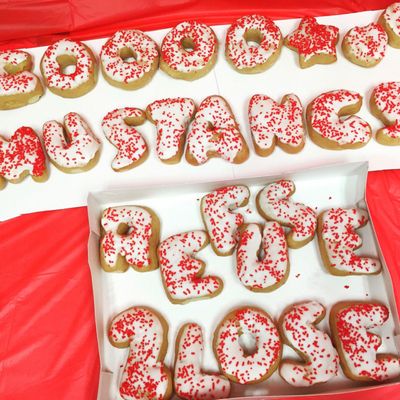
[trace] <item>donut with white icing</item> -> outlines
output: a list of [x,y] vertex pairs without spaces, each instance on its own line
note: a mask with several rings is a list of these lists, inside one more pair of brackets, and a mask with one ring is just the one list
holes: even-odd
[[146,112],[149,120],[156,126],[157,132],[157,138],[156,151],[160,160],[168,164],[174,164],[179,162],[182,156],[184,149],[187,128],[195,113],[195,104],[193,100],[189,98],[168,98],[155,101],[146,107]]
[[388,41],[389,45],[395,48],[400,48],[400,2],[395,2],[388,6],[381,15],[378,21],[379,24],[382,25],[388,36]]
[[207,232],[200,230],[173,235],[161,242],[158,248],[158,256],[159,264],[165,290],[168,297],[171,302],[177,304],[183,304],[191,301],[214,297],[218,295],[223,289],[223,282],[219,277],[213,276],[203,276],[206,264],[193,256],[207,246],[209,242]]
[[102,214],[101,221],[100,258],[102,268],[107,272],[124,272],[130,267],[140,272],[146,272],[158,268],[158,264],[156,248],[158,244],[160,225],[157,215],[150,208],[139,206],[119,206],[107,208]]
[[149,307],[136,306],[123,311],[113,318],[108,330],[108,337],[111,345],[117,348],[129,348],[129,352],[119,384],[119,395],[125,400],[146,400],[150,399],[165,400],[169,399],[172,393],[172,378],[171,373],[164,363],[164,359],[168,345],[168,325],[164,318],[157,312]]
[[176,26],[164,37],[161,48],[161,52],[160,69],[174,78],[188,80],[194,80],[205,76],[213,67],[216,61],[217,55],[218,44],[216,36],[212,28],[207,25],[193,21],[185,21]]
[[123,31],[117,31],[102,47],[100,55],[103,76],[107,82],[116,87],[128,90],[133,90],[141,88],[151,81],[158,68],[159,62],[159,58],[158,47],[155,41],[139,30],[125,30]]
[[258,194],[256,200],[257,209],[261,216],[267,220],[271,221],[275,221],[291,229],[286,237],[289,248],[298,248],[302,247],[311,241],[314,237],[317,225],[317,215],[313,209],[301,203],[292,201],[290,198],[295,192],[296,188],[293,182],[289,180],[281,180],[271,183],[264,187]]
[[388,39],[386,32],[380,24],[375,23],[371,23],[365,26],[357,26],[348,31],[342,41],[342,49],[346,58],[353,63],[365,67],[372,67],[380,63],[380,62],[385,56]]
[[129,107],[116,109],[108,113],[102,120],[102,128],[106,138],[119,150],[112,162],[112,166],[113,170],[118,172],[127,170],[136,167],[144,162],[148,156],[148,148],[146,142],[141,134],[135,127],[142,125],[146,120],[146,113],[141,109]]
[[330,328],[335,345],[338,351],[342,368],[345,375],[350,379],[357,381],[373,381],[380,382],[400,376],[400,362],[398,355],[377,353],[382,342],[381,338],[378,334],[369,332],[369,330],[378,328],[384,324],[389,317],[389,310],[385,305],[375,302],[370,303],[366,302],[342,302],[333,306],[330,315]]
[[[228,61],[238,72],[245,73],[258,73],[264,71],[274,64],[278,58],[280,54],[283,41],[281,31],[271,19],[261,15],[254,14],[241,17],[232,24],[227,31],[226,40],[225,55]],[[258,43],[252,46],[251,42]]]
[[96,165],[100,154],[101,143],[91,130],[85,120],[77,113],[72,112],[64,115],[64,125],[54,120],[49,121],[44,124],[42,132],[46,151],[52,164],[62,171],[68,173],[78,173],[88,171]]
[[249,155],[249,150],[245,140],[241,132],[230,107],[226,100],[222,96],[212,95],[203,100],[199,107],[191,126],[187,137],[186,160],[191,164],[196,166],[203,164],[213,157],[219,157],[229,162],[237,164],[246,161]]
[[232,212],[236,209],[247,205],[250,195],[249,189],[243,185],[229,186],[217,189],[210,193],[204,196],[201,200],[200,208],[203,221],[206,229],[210,238],[211,245],[215,253],[220,256],[228,256],[233,253],[238,241],[238,229],[244,222],[243,214]]
[[382,83],[375,87],[370,98],[370,108],[373,115],[382,121],[385,126],[377,130],[375,138],[380,144],[394,146],[392,145],[400,146],[400,82],[385,82],[387,83]]
[[270,292],[278,288],[285,283],[289,274],[289,259],[287,246],[284,229],[276,222],[266,222],[263,227],[255,223],[243,225],[240,229],[240,238],[238,244],[236,255],[236,272],[239,279],[244,286],[250,290],[257,292]]
[[325,266],[331,274],[341,276],[352,275],[375,274],[381,272],[381,264],[379,260],[374,258],[361,256],[355,254],[355,250],[359,249],[362,245],[362,240],[356,231],[366,225],[368,221],[368,212],[362,209],[354,208],[345,209],[341,208],[332,208],[321,213],[318,218],[318,239],[321,256]]
[[[360,109],[362,105],[362,96],[358,93],[343,89],[324,93],[315,98],[308,106],[306,114],[307,118],[308,132],[311,139],[314,143],[323,148],[333,150],[352,149],[356,149],[364,146],[368,143],[372,136],[371,128],[369,124],[361,118],[355,115]],[[343,116],[349,116],[344,119]]]
[[282,99],[280,104],[276,102],[269,96],[258,94],[252,96],[249,103],[248,114],[251,133],[255,150],[257,154],[264,157],[270,155],[274,150],[276,145],[286,152],[291,154],[297,153],[303,149],[305,142],[305,129],[303,117],[303,107],[300,100],[296,95],[292,94],[285,95]]
[[175,351],[174,387],[176,395],[181,399],[190,400],[215,400],[229,397],[230,389],[230,382],[225,376],[214,373],[205,373],[202,369],[202,363],[204,347],[203,333],[201,327],[195,323],[187,323],[181,327],[177,337]]
[[301,20],[297,29],[287,36],[284,40],[284,44],[289,48],[297,52],[299,59],[299,64],[301,68],[307,68],[317,64],[329,64],[335,62],[337,59],[336,48],[339,36],[339,29],[335,26],[319,24],[315,17],[305,17]]
[[37,182],[42,182],[47,180],[48,176],[46,164],[46,157],[41,144],[40,140],[34,131],[29,127],[19,127],[8,140],[0,135],[0,190],[4,188],[7,182],[18,183],[22,181],[27,175],[31,175],[33,180]]
[[[74,98],[82,96],[92,90],[96,84],[97,78],[97,62],[93,53],[89,47],[81,42],[68,39],[62,39],[48,47],[42,57],[40,67],[43,78],[50,91],[57,95],[68,98]],[[70,74],[64,71],[69,66],[73,66],[74,70]]]
[[300,356],[302,360],[301,362],[283,359],[280,364],[279,371],[281,377],[289,384],[296,387],[309,387],[319,383],[325,383],[337,376],[339,367],[339,357],[328,334],[318,329],[316,325],[324,319],[325,315],[325,308],[319,303],[315,301],[310,301],[294,305],[284,312],[280,319],[280,325],[283,338],[285,343],[294,349]]
[[[216,329],[214,333],[213,343],[214,351],[216,357],[221,371],[227,378],[233,382],[243,384],[257,383],[266,380],[277,368],[281,359],[282,345],[278,330],[270,316],[262,310],[252,307],[245,307],[236,309],[225,316]],[[255,342],[255,349],[242,347],[240,337],[243,335],[250,335]]]
[[6,110],[20,107],[37,102],[44,92],[43,87],[38,77],[31,72],[33,64],[31,55],[26,52],[19,50],[0,51],[0,110]]

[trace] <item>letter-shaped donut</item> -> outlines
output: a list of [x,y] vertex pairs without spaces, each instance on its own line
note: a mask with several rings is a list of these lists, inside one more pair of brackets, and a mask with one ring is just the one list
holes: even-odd
[[31,175],[33,179],[38,182],[44,182],[48,177],[46,165],[46,157],[39,139],[35,132],[29,127],[19,127],[14,133],[9,140],[0,136],[0,189],[3,189],[8,181],[12,183],[18,183],[24,179],[26,175]]
[[269,184],[258,193],[256,201],[258,210],[261,216],[267,220],[276,221],[285,226],[291,228],[290,232],[287,236],[287,240],[289,248],[299,248],[305,245],[313,239],[316,230],[317,222],[317,217],[315,211],[311,208],[301,203],[293,202],[290,198],[296,190],[293,182],[289,180],[280,180]]
[[[97,79],[97,62],[94,55],[89,47],[80,42],[67,39],[62,39],[51,45],[46,50],[41,61],[41,71],[46,84],[51,92],[62,97],[73,98],[79,97],[87,93],[95,87]],[[70,73],[63,72],[65,68],[74,65],[74,71]]]
[[[213,345],[215,354],[219,364],[221,372],[229,379],[234,382],[242,384],[257,383],[267,379],[277,368],[279,364],[281,356],[282,346],[278,330],[269,315],[262,310],[251,307],[245,307],[236,309],[228,314],[220,323],[214,333]],[[250,335],[256,342],[255,351],[252,349],[248,350],[242,347],[240,337],[243,335]]]
[[140,272],[144,272],[152,270],[158,267],[156,248],[159,238],[159,220],[155,213],[150,209],[146,207],[134,206],[120,206],[107,208],[103,213],[101,221],[102,235],[100,242],[100,255],[101,265],[104,270],[108,272],[124,272],[130,267]]
[[289,274],[289,262],[287,245],[284,230],[277,222],[266,222],[263,228],[257,224],[251,224],[245,225],[240,228],[240,237],[237,250],[236,257],[237,264],[236,269],[237,275],[242,283],[249,289],[253,291],[268,292],[275,290],[285,283]]
[[[360,110],[362,103],[362,98],[360,94],[347,90],[342,89],[324,93],[317,97],[308,105],[306,114],[307,116],[308,132],[312,141],[320,147],[333,150],[350,149],[354,149],[362,147],[366,145],[372,137],[371,128],[369,124],[358,116],[352,115],[356,113]],[[347,118],[340,118],[347,115]]]
[[194,115],[195,109],[195,104],[193,100],[188,98],[169,98],[158,100],[148,105],[146,110],[148,118],[152,123],[156,125],[157,131],[157,140],[156,151],[160,160],[168,164],[174,164],[179,162],[182,156],[184,149],[187,128]]
[[78,173],[88,171],[96,165],[100,154],[101,143],[93,133],[87,123],[79,114],[71,112],[64,116],[64,126],[54,120],[46,122],[43,126],[43,136],[45,149],[52,163],[60,170],[67,173]]
[[161,242],[158,249],[158,257],[165,290],[170,301],[174,303],[184,303],[195,300],[214,297],[220,293],[223,287],[223,283],[220,278],[213,276],[203,276],[205,265],[203,261],[196,259],[193,255],[207,246],[209,242],[207,233],[199,230],[173,235]]
[[261,156],[268,156],[273,152],[276,144],[286,152],[291,153],[297,153],[303,149],[305,142],[305,129],[303,121],[303,107],[298,97],[292,93],[284,96],[280,104],[276,102],[271,98],[265,95],[256,94],[250,99],[248,112],[250,127],[253,141],[256,153]]
[[370,102],[370,108],[374,116],[375,116],[381,120],[385,126],[377,130],[375,138],[380,144],[387,145],[400,145],[400,82],[385,82],[387,83],[382,83],[375,87],[371,95]]
[[240,131],[230,107],[224,98],[215,95],[205,98],[200,105],[190,129],[187,139],[186,158],[189,163],[193,165],[197,165],[204,164],[210,157],[219,157],[231,163],[242,163],[248,158],[249,152],[246,142]]
[[124,108],[116,109],[110,112],[103,118],[102,125],[103,132],[107,138],[119,151],[112,162],[112,166],[113,170],[120,172],[136,167],[145,161],[148,155],[148,150],[147,145],[143,137],[135,127],[143,124],[146,119],[146,115],[144,111],[137,108],[126,107]]
[[209,26],[193,21],[186,21],[179,24],[170,31],[163,40],[161,48],[161,55],[160,68],[174,78],[189,80],[194,80],[202,77],[208,73],[214,65],[216,60],[218,44],[215,34]]
[[289,360],[283,360],[280,365],[279,372],[282,378],[291,385],[298,387],[308,387],[318,383],[323,383],[328,381],[337,375],[339,366],[339,358],[337,353],[328,334],[321,331],[316,326],[325,316],[325,308],[319,303],[315,301],[310,301],[292,306],[280,317],[280,325],[282,334],[285,342],[295,350],[302,358],[304,362],[300,362]]
[[128,90],[133,90],[138,89],[146,85],[152,79],[158,68],[159,56],[157,44],[150,37],[138,30],[117,31],[103,46],[100,55],[103,75],[107,82],[116,87]]
[[[228,29],[226,37],[226,42],[225,55],[228,61],[238,72],[245,73],[258,73],[264,71],[275,63],[279,56],[283,42],[280,30],[274,22],[270,19],[261,15],[250,15],[239,18]],[[258,46],[251,46],[248,42],[256,42]]]
[[355,254],[355,251],[362,246],[362,239],[355,231],[368,223],[368,214],[366,210],[355,208],[346,209],[338,208],[332,208],[320,214],[318,218],[318,239],[321,256],[325,266],[332,275],[345,275],[376,274],[381,270],[381,262],[375,258],[363,257]]
[[340,362],[344,373],[350,379],[358,381],[376,381],[380,382],[385,380],[394,378],[400,375],[400,366],[399,357],[391,354],[376,354],[382,342],[381,337],[376,334],[369,332],[369,330],[382,326],[387,320],[389,316],[389,311],[387,307],[379,303],[349,302],[342,302],[333,306],[330,315],[330,327],[333,338],[340,357]]
[[175,392],[179,398],[187,400],[213,400],[225,398],[229,397],[230,387],[230,381],[222,375],[213,373],[209,374],[202,371],[202,362],[204,347],[202,330],[200,326],[194,323],[187,323],[181,327],[176,340],[174,380],[174,384]]
[[385,9],[379,18],[378,22],[384,29],[388,35],[388,39],[389,45],[395,48],[400,48],[400,2],[394,2]]
[[38,77],[31,72],[32,66],[32,57],[26,52],[18,50],[9,50],[0,52],[0,110],[6,110],[20,107],[34,103],[39,100],[43,93],[43,87]]
[[239,185],[237,186],[229,186],[218,189],[206,195],[202,198],[200,207],[203,221],[209,235],[212,247],[216,254],[220,256],[227,256],[232,254],[236,246],[238,240],[237,235],[237,229],[245,222],[242,214],[233,212],[234,209],[245,206],[248,202],[250,194],[249,189],[245,186]]
[[129,354],[122,375],[119,388],[119,393],[124,400],[146,400],[150,399],[167,400],[171,396],[172,390],[172,379],[170,371],[165,365],[163,361],[168,347],[168,324],[160,314],[150,308],[141,306],[136,306],[126,310],[114,317],[110,325],[108,333],[109,341],[114,347],[121,348],[129,347]]

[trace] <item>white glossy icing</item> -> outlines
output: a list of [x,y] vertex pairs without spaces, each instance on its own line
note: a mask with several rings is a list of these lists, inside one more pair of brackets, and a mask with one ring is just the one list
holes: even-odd
[[[146,73],[150,72],[154,64],[158,62],[158,51],[157,44],[148,36],[142,32],[137,30],[127,30],[123,31],[117,31],[103,46],[100,54],[100,58],[102,63],[103,71],[110,79],[122,83],[132,83],[142,78]],[[121,49],[128,48],[133,52],[135,61],[130,62],[125,62],[120,55]]]
[[[64,120],[64,126],[54,120],[46,122],[43,126],[43,136],[45,149],[50,159],[56,164],[64,168],[83,168],[95,157],[101,146],[101,144],[89,127],[86,122],[79,114],[71,112],[65,115]],[[65,134],[69,138],[65,139]]]
[[169,388],[172,384],[171,377],[168,370],[160,358],[166,341],[166,332],[164,332],[164,327],[156,313],[146,307],[132,307],[119,314],[112,320],[108,334],[111,343],[118,346],[129,347],[129,353],[120,382],[119,393],[124,400],[139,400],[152,399],[161,400],[165,398]]
[[[68,39],[61,39],[47,48],[41,61],[41,67],[44,79],[49,87],[61,90],[70,90],[77,89],[88,81],[95,71],[95,62],[88,50],[82,43]],[[58,57],[65,55],[76,58],[75,71],[70,74],[63,73],[57,60]]]
[[310,105],[311,110],[309,114],[309,121],[314,131],[324,138],[335,142],[340,145],[344,145],[364,143],[368,142],[371,137],[371,129],[368,123],[359,117],[354,115],[344,118],[340,118],[338,114],[342,108],[355,105],[362,100],[361,94],[347,90],[342,89],[324,93],[314,99]]
[[395,35],[400,36],[400,2],[395,2],[388,6],[384,12],[383,17],[386,22]]
[[[226,52],[227,56],[238,69],[251,68],[264,64],[281,48],[282,36],[279,29],[272,20],[261,15],[248,15],[238,19],[229,27],[226,38]],[[245,35],[249,30],[258,32],[261,36],[261,40],[258,46],[250,46],[246,40]]]
[[[8,50],[0,52],[0,96],[5,96],[29,93],[33,92],[40,82],[36,75],[29,71],[31,68],[31,58],[29,54],[23,51],[17,50]],[[28,63],[23,71],[13,74],[9,74],[7,71],[7,66],[16,67],[24,62]]]
[[[101,221],[101,225],[105,232],[100,242],[101,254],[107,265],[111,268],[115,267],[119,256],[123,256],[128,264],[135,267],[140,270],[150,266],[151,262],[150,255],[150,241],[153,234],[152,227],[153,220],[151,213],[142,207],[134,206],[121,206],[107,208],[103,213]],[[122,223],[127,225],[129,230],[126,234],[119,234],[118,229]]]
[[390,121],[392,124],[381,129],[380,131],[391,138],[396,139],[400,138],[400,82],[388,82],[380,84],[374,88],[372,95],[373,100],[376,106],[386,120]]
[[258,208],[270,219],[291,227],[291,237],[294,241],[299,242],[308,241],[314,236],[317,222],[317,217],[315,212],[312,208],[308,207],[303,204],[291,201],[290,197],[295,190],[294,182],[288,180],[282,180],[271,183],[259,192],[258,199]]
[[126,107],[124,108],[116,109],[110,112],[103,118],[102,125],[103,132],[109,141],[118,149],[118,153],[112,162],[112,168],[118,170],[129,167],[133,163],[137,162],[143,157],[147,150],[147,146],[145,141],[141,134],[137,130],[134,125],[128,124],[129,119],[135,119],[144,122],[146,118],[145,112],[138,108]]
[[245,143],[234,117],[227,102],[221,96],[208,96],[200,105],[190,129],[187,139],[187,152],[194,157],[198,164],[204,164],[210,157],[210,152],[215,153],[222,158],[230,162],[234,162],[235,158],[244,147]]
[[219,253],[226,254],[231,252],[236,245],[238,240],[237,235],[237,230],[239,226],[243,224],[244,220],[242,214],[232,212],[237,208],[247,201],[250,195],[249,189],[245,186],[229,186],[215,190],[202,198],[201,203],[201,211],[204,223],[214,248]]
[[322,224],[321,237],[330,263],[330,267],[339,271],[344,271],[349,273],[364,274],[378,273],[381,269],[381,265],[380,261],[374,258],[364,257],[358,256],[355,252],[362,244],[362,239],[355,231],[365,225],[368,221],[368,214],[366,210],[355,208],[346,209],[338,208],[333,208],[324,212],[322,218]]
[[[284,278],[288,272],[289,264],[288,253],[284,230],[277,222],[267,222],[264,227],[261,233],[259,224],[249,224],[242,230],[238,246],[236,258],[237,262],[236,271],[240,280],[246,287],[254,289],[267,289],[280,283]],[[262,257],[259,257],[260,247],[262,252]]]
[[46,170],[46,158],[42,148],[41,142],[35,132],[29,127],[19,127],[8,141],[1,137],[0,138],[0,185],[2,177],[8,180],[18,179],[25,171],[28,171],[31,176],[41,177]]
[[201,276],[204,268],[204,263],[194,258],[194,254],[198,252],[207,243],[208,237],[205,231],[192,231],[171,236],[162,242],[158,249],[160,268],[165,288],[170,298],[177,301],[184,301],[212,296],[218,293],[222,288],[222,282],[218,277],[212,276]]
[[305,135],[305,131],[303,121],[303,107],[298,97],[293,94],[286,95],[280,105],[268,96],[257,94],[251,97],[248,110],[250,127],[255,143],[261,150],[268,150],[273,146],[275,137],[283,144],[296,148],[303,145]]
[[291,361],[283,360],[280,365],[280,374],[284,380],[292,386],[301,387],[307,387],[319,383],[326,382],[333,378],[337,375],[339,366],[339,358],[337,353],[328,334],[323,332],[316,328],[315,323],[324,315],[325,311],[324,307],[320,303],[313,301],[308,302],[295,305],[288,310],[283,316],[282,321],[282,331],[289,343],[294,349],[302,354],[305,359],[303,362]]
[[[217,52],[217,39],[212,29],[207,25],[191,21],[186,21],[179,24],[168,33],[163,40],[161,48],[162,59],[171,69],[185,73],[189,73],[201,70],[209,63],[212,57]],[[181,42],[188,38],[193,42],[194,48],[190,51],[185,50]]]
[[307,62],[313,57],[323,55],[336,56],[336,45],[338,38],[339,32],[338,28],[334,26],[318,24],[314,17],[304,17],[301,21],[297,29],[286,37],[286,43],[291,47],[295,48],[301,58],[302,57]]
[[207,374],[202,371],[202,361],[204,348],[202,328],[194,322],[183,326],[180,331],[180,339],[177,343],[174,379],[174,385],[176,394],[181,398],[187,400],[210,400],[226,398],[229,396],[230,388],[230,381],[222,375],[216,374]]
[[385,55],[388,39],[387,35],[382,26],[376,23],[372,23],[361,27],[357,26],[350,30],[345,36],[344,40],[353,56],[360,61],[368,63],[381,61]]
[[389,312],[386,306],[380,304],[368,303],[355,303],[344,306],[335,316],[335,328],[337,336],[337,345],[341,346],[339,353],[351,374],[358,377],[376,381],[382,381],[396,377],[400,375],[400,364],[397,356],[387,354],[381,355],[376,353],[381,345],[381,337],[368,331],[384,324],[388,318]]
[[[249,307],[236,310],[227,315],[214,333],[215,347],[215,353],[221,369],[224,374],[232,378],[239,383],[244,384],[255,382],[265,379],[267,375],[271,373],[273,368],[275,368],[279,362],[281,353],[281,343],[278,330],[269,316],[260,310],[254,309]],[[257,348],[253,354],[248,355],[241,346],[239,339],[242,334],[249,334],[255,339]]]
[[157,130],[157,142],[156,149],[158,157],[162,160],[168,160],[176,156],[183,145],[187,128],[195,112],[195,104],[193,100],[188,98],[168,98],[166,99],[158,100],[147,106],[147,111],[150,115],[151,119],[155,122]]

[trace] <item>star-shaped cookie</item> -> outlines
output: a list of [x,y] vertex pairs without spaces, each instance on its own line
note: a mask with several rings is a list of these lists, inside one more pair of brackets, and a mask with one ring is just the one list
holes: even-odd
[[316,64],[328,64],[336,61],[336,46],[339,36],[339,32],[338,28],[334,26],[318,24],[314,17],[304,17],[301,21],[297,29],[287,36],[284,42],[287,47],[298,52],[299,58],[299,63],[301,68],[306,68]]

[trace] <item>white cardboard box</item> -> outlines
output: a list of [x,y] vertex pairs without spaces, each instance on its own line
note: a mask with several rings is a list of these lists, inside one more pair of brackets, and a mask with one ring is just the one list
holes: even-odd
[[[106,207],[120,205],[142,205],[150,207],[157,213],[161,222],[161,241],[173,234],[195,229],[203,229],[199,206],[201,197],[212,190],[228,184],[245,184],[252,190],[249,205],[239,210],[244,214],[246,222],[263,222],[255,208],[255,195],[267,183],[281,177],[293,179],[297,189],[293,199],[315,208],[318,212],[331,207],[365,207],[365,187],[368,168],[367,163],[351,163],[273,176],[260,176],[251,178],[175,186],[134,188],[125,190],[91,193],[88,199],[88,208],[90,228],[89,249],[89,261],[93,283],[97,331],[101,365],[101,376],[98,399],[119,400],[118,384],[123,366],[129,350],[111,347],[106,334],[108,324],[117,313],[131,306],[144,305],[153,307],[165,317],[169,324],[169,347],[165,361],[167,366],[172,367],[175,338],[181,324],[192,321],[203,326],[205,341],[204,366],[206,370],[217,371],[217,365],[211,346],[212,334],[218,323],[231,309],[242,305],[259,306],[277,320],[284,308],[298,301],[314,299],[325,305],[328,313],[334,303],[344,300],[378,300],[390,307],[391,316],[384,326],[377,330],[383,341],[380,352],[395,352],[400,333],[390,277],[380,253],[371,222],[358,231],[364,240],[364,254],[381,257],[384,267],[383,272],[376,276],[362,276],[338,277],[330,275],[324,268],[321,262],[316,238],[303,248],[289,251],[291,269],[289,279],[282,287],[271,293],[255,293],[248,290],[240,283],[235,274],[235,257],[217,257],[209,246],[197,255],[206,262],[206,273],[220,276],[224,282],[223,292],[214,298],[190,303],[185,305],[175,305],[169,302],[164,291],[159,270],[143,273],[130,269],[123,274],[103,272],[99,263],[100,215]],[[345,378],[341,370],[339,376],[327,383],[310,388],[293,388],[282,380],[277,372],[264,382],[253,385],[243,385],[233,384],[231,396],[284,395],[309,394],[366,389],[368,385],[356,383]],[[283,356],[296,356],[292,349],[285,346]],[[328,317],[318,326],[328,330]]]

